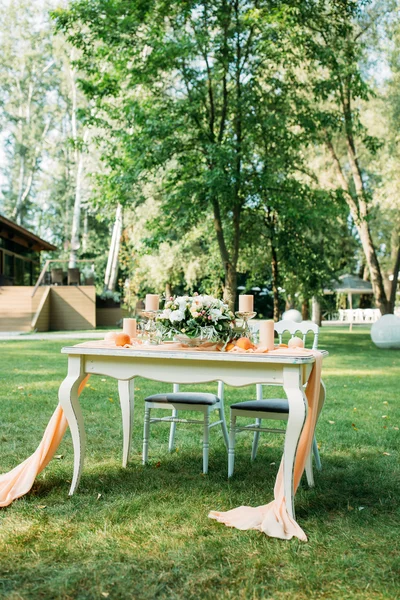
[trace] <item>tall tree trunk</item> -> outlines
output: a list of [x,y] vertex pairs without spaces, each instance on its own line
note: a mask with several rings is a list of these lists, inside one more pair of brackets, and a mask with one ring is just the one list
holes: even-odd
[[[81,214],[82,190],[83,169],[84,157],[82,150],[78,150],[77,153],[76,178],[75,183],[75,191],[73,215],[72,222],[70,248],[69,265],[70,269],[76,266],[77,256],[77,252],[80,246],[80,236]],[[86,128],[83,138],[83,143],[86,143],[88,135],[88,131]]]
[[382,314],[386,314],[390,312],[390,308],[385,291],[384,282],[372,238],[367,221],[364,219],[357,224],[356,224],[369,269],[375,300],[376,303]]
[[236,266],[229,263],[226,266],[225,274],[224,289],[223,298],[225,303],[227,303],[231,311],[234,311],[237,292],[237,275]]
[[277,251],[272,238],[271,239],[271,260],[272,280],[273,302],[273,318],[275,322],[279,322],[279,276],[277,255]]
[[302,303],[301,312],[303,321],[304,320],[309,320],[309,299],[304,299]]
[[82,242],[82,251],[85,253],[87,251],[88,243],[88,237],[89,233],[88,224],[88,213],[87,208],[84,213],[83,229]]
[[[75,193],[71,232],[69,264],[70,269],[76,266],[77,254],[80,244],[81,205],[82,198],[83,158],[83,149],[78,146],[78,136],[77,113],[78,108],[76,80],[75,79],[76,73],[71,65],[70,67],[71,99],[71,127],[72,137],[74,144],[74,153],[76,173],[75,182]],[[88,136],[88,129],[85,129],[83,137],[83,144],[86,143]],[[72,49],[70,60],[70,65],[74,58]]]
[[321,308],[319,300],[314,296],[312,299],[312,321],[318,325],[319,326],[321,326],[322,316],[321,312]]
[[167,282],[165,285],[165,295],[166,299],[170,299],[168,298],[172,297],[172,287],[170,282]]
[[387,314],[390,310],[388,299],[386,295],[382,274],[374,245],[368,223],[368,205],[365,199],[365,192],[361,174],[355,153],[354,147],[354,143],[347,130],[346,137],[348,148],[348,155],[352,173],[352,177],[357,196],[354,198],[351,192],[350,187],[343,170],[331,140],[327,136],[326,145],[332,157],[338,181],[342,189],[352,217],[358,232],[370,274],[370,277],[376,303],[382,314]]
[[391,290],[389,303],[390,313],[394,313],[398,283],[398,277],[400,270],[400,243],[397,251],[397,255],[393,271],[393,277]]
[[113,291],[115,290],[117,280],[118,270],[120,244],[122,229],[122,206],[118,203],[113,229],[109,253],[104,282],[105,284],[105,289]]

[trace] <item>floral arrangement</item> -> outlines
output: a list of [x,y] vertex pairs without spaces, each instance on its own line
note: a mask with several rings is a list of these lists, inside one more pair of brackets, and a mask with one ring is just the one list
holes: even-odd
[[200,295],[196,293],[192,296],[180,296],[170,299],[165,302],[164,310],[157,316],[157,326],[159,333],[164,339],[169,338],[186,336],[189,338],[196,338],[206,341],[228,341],[234,332],[232,323],[234,316],[226,304],[218,299],[208,295]]

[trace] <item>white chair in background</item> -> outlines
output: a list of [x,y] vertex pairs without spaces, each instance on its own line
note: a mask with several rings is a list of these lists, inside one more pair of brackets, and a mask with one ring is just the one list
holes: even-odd
[[[255,460],[257,453],[260,432],[277,433],[284,434],[286,429],[275,429],[265,428],[261,426],[262,419],[287,421],[289,416],[289,405],[287,399],[263,399],[263,385],[259,383],[256,387],[257,399],[231,405],[231,413],[228,458],[228,477],[233,476],[234,466],[235,436],[237,431],[254,431],[251,459]],[[313,334],[312,348],[317,350],[319,330],[318,325],[308,321],[300,323],[295,323],[291,321],[282,321],[275,324],[275,330],[278,334],[280,343],[282,343],[283,334],[288,331],[292,338],[300,331],[305,345],[308,332]],[[307,480],[310,487],[314,484],[312,464],[312,454],[314,454],[317,469],[321,470],[321,463],[317,443],[314,436],[311,452],[306,465],[306,472]],[[255,423],[247,426],[236,426],[236,420],[239,416],[256,418]],[[325,397],[325,388],[322,383],[319,401],[319,410],[321,410]]]

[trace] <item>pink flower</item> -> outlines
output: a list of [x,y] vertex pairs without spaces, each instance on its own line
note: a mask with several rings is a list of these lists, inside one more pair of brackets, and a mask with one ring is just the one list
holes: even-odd
[[212,318],[209,314],[208,319],[208,320],[212,320]]

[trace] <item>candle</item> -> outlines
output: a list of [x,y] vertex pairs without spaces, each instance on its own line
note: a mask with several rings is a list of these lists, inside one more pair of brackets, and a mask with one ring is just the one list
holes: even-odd
[[123,321],[123,332],[127,334],[132,338],[136,338],[137,332],[136,323],[136,319],[132,318],[124,318]]
[[239,298],[239,312],[253,312],[254,308],[254,296],[252,295],[240,295]]
[[259,330],[260,338],[260,346],[267,348],[269,350],[274,350],[274,321],[270,320],[266,321],[261,321]]
[[145,304],[145,310],[148,311],[155,311],[159,310],[159,295],[157,294],[148,294],[146,295]]

